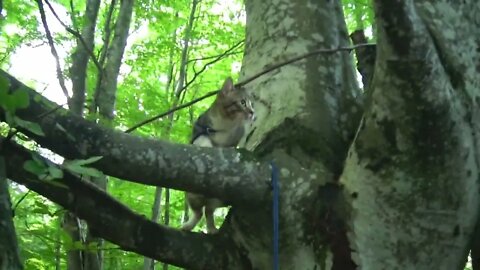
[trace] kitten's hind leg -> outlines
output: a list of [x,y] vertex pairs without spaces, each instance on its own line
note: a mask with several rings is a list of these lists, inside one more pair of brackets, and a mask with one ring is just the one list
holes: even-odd
[[223,202],[219,200],[214,198],[215,199],[209,199],[206,201],[205,208],[205,214],[207,229],[207,233],[212,234],[219,232],[217,231],[219,230],[215,227],[214,220],[214,212],[217,208],[225,206]]
[[215,208],[213,207],[209,207],[208,204],[205,208],[205,216],[206,220],[207,232],[209,234],[214,234],[218,232],[218,230],[215,226],[214,221],[214,214]]
[[200,209],[192,209],[193,214],[190,216],[189,220],[182,225],[181,230],[187,231],[191,231],[198,223],[200,220],[202,216],[202,208],[198,208]]

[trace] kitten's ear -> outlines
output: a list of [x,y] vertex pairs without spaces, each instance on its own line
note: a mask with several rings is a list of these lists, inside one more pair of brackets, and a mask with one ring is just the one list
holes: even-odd
[[233,81],[231,77],[227,77],[222,87],[221,92],[225,93],[230,92],[234,90],[234,86]]

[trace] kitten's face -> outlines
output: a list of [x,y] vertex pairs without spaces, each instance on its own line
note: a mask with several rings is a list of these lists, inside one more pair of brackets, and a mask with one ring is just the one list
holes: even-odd
[[243,120],[248,120],[253,121],[255,117],[253,108],[252,103],[248,95],[244,89],[238,89],[234,87],[233,82],[231,78],[227,78],[224,83],[223,87],[217,96],[217,100],[228,118],[235,119],[241,118]]

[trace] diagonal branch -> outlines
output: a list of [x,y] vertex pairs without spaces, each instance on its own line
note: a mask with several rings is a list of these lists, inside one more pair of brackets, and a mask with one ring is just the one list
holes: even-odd
[[[149,185],[159,186],[203,194],[221,199],[234,205],[252,206],[261,203],[270,193],[268,182],[270,178],[269,164],[256,161],[248,152],[222,148],[206,148],[189,145],[174,144],[156,139],[141,138],[102,127],[72,114],[63,108],[58,109],[41,119],[37,119],[36,115],[45,114],[58,106],[21,83],[1,70],[0,76],[10,80],[10,87],[9,91],[14,92],[21,89],[27,92],[30,98],[30,103],[28,107],[17,111],[15,115],[24,120],[35,122],[40,125],[45,136],[39,136],[34,134],[27,129],[19,127],[20,131],[26,134],[43,146],[68,159],[79,159],[95,156],[104,156],[101,160],[92,165],[107,174],[115,177]],[[0,109],[0,120],[5,119],[5,112]],[[137,169],[142,166],[142,170]]]
[[81,34],[77,31],[69,27],[61,20],[48,0],[44,0],[54,16],[57,20],[65,29],[68,32],[77,38],[80,42],[91,58],[98,70],[101,71],[102,69],[100,64],[94,54],[91,48],[83,38]]
[[39,10],[41,17],[42,23],[44,27],[46,35],[51,51],[51,52],[55,59],[56,65],[56,71],[58,80],[64,94],[68,101],[70,99],[69,96],[65,83],[62,70],[61,69],[58,53],[57,53],[51,33],[47,23],[46,18],[45,11],[43,5],[42,0],[36,0]]
[[[221,54],[211,57],[207,57],[203,59],[213,59],[205,64],[199,71],[194,71],[194,75],[192,79],[188,81],[185,85],[181,90],[182,91],[191,85],[199,75],[205,71],[207,67],[223,59],[227,56],[231,55],[234,50],[244,43],[244,40],[241,40]],[[197,62],[198,59],[193,60]]]
[[[211,251],[219,247],[228,254],[237,252],[227,241],[220,241],[220,236],[205,235],[196,233],[186,233],[160,225],[147,219],[142,215],[137,214],[89,182],[84,181],[64,170],[62,179],[48,180],[39,180],[38,176],[22,169],[22,164],[30,160],[32,155],[36,156],[49,166],[57,166],[47,160],[10,141],[4,144],[0,150],[0,154],[9,157],[6,161],[7,177],[23,185],[71,211],[86,221],[96,234],[128,251],[132,251],[177,266],[198,269],[212,259]],[[188,256],[177,256],[185,251],[189,251]],[[218,251],[218,256],[226,256]]]

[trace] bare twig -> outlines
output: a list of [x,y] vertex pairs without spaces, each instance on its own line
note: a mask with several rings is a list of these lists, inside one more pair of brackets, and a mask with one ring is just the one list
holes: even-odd
[[129,133],[133,131],[139,127],[154,121],[158,119],[168,115],[176,111],[192,105],[200,101],[209,97],[213,96],[219,92],[219,90],[215,90],[210,92],[203,96],[181,105],[174,107],[171,109],[165,112],[148,119],[137,124],[126,130],[125,133]]
[[213,64],[221,60],[225,57],[229,55],[229,53],[230,53],[244,42],[244,40],[241,41],[237,43],[233,46],[225,51],[223,53],[213,57],[215,59],[205,64],[198,72],[194,70],[194,74],[192,79],[187,82],[182,88],[180,91],[182,91],[191,85],[199,75],[205,71],[208,66]]
[[53,39],[46,20],[45,9],[44,11],[42,0],[36,0],[36,1],[38,5],[41,17],[42,23],[44,27],[46,34],[47,39],[50,46],[51,52],[55,59],[56,63],[56,69],[58,80],[63,92],[67,99],[68,100],[70,99],[65,83],[63,76],[63,73],[61,69],[59,57],[55,47]]
[[25,199],[28,194],[30,194],[31,190],[29,190],[17,201],[12,209],[13,217],[15,212],[15,211],[18,207],[21,202]]
[[55,107],[48,111],[37,116],[37,119],[40,120],[45,117],[52,113],[53,113],[59,109],[64,107],[64,106],[68,104],[61,104],[56,106]]
[[74,6],[73,0],[70,0],[69,3],[71,15],[72,23],[73,26],[76,30],[78,23],[77,25],[76,16],[76,12]]
[[[333,53],[341,51],[350,51],[362,47],[375,46],[375,44],[367,43],[365,44],[359,44],[354,46],[348,47],[341,47],[333,49],[321,49],[306,53],[297,57],[272,65],[268,67],[264,70],[236,84],[235,83],[235,87],[242,87],[247,84],[263,75],[268,73],[283,66],[293,63],[308,57],[323,53]],[[209,97],[216,95],[220,90],[215,90],[208,93],[202,96],[184,104],[175,107],[163,113],[157,115],[141,122],[133,126],[125,131],[125,133],[129,133],[142,126],[149,123],[168,115],[178,110],[185,108],[194,104]],[[184,87],[186,87],[190,84],[188,84]]]
[[[210,56],[202,58],[198,58],[189,60],[188,63],[200,61],[203,61],[215,58],[216,58],[220,55],[213,55],[215,56]],[[244,52],[242,51],[232,51],[234,52],[224,53],[220,54],[225,57],[225,56],[229,56],[234,55],[241,54]]]
[[221,56],[231,55],[236,54],[242,53],[242,51],[230,52],[237,48],[244,43],[245,40],[241,40],[235,44],[230,48],[224,52],[220,54],[211,56],[198,58],[191,59],[187,62],[189,63],[203,60],[207,60],[220,57]]
[[[54,16],[57,20],[65,29],[68,32],[77,38],[78,38],[82,45],[90,56],[95,65],[100,72],[101,70],[101,66],[97,59],[96,58],[93,52],[87,45],[85,41],[79,32],[73,29],[68,26],[60,19],[58,15],[53,8],[48,0],[44,0]],[[37,2],[41,1],[42,0],[37,0]]]
[[276,64],[269,66],[264,70],[241,82],[235,85],[238,87],[241,87],[247,84],[263,75],[281,67],[298,61],[318,54],[327,53],[334,53],[342,51],[350,51],[362,47],[375,46],[375,44],[365,43],[349,47],[341,47],[329,49],[320,49],[309,52],[304,54]]

